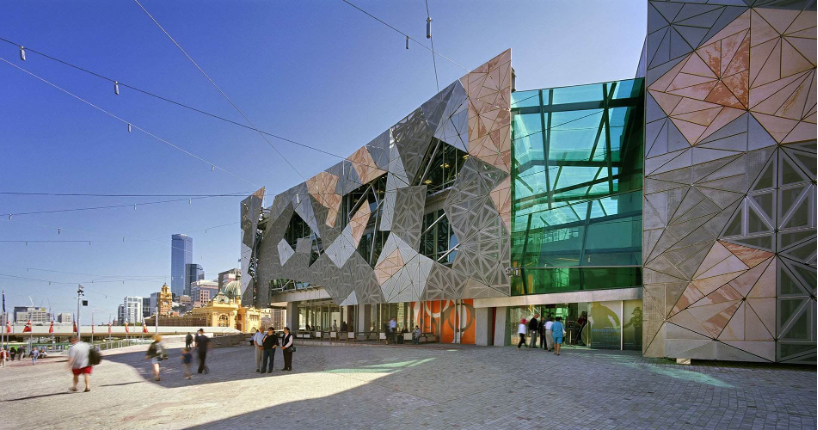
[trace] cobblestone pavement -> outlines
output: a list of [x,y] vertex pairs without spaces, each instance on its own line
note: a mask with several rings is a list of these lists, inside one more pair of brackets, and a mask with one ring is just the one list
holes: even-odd
[[541,350],[487,347],[361,347],[300,345],[294,359],[294,372],[282,372],[283,356],[276,355],[276,372],[266,376],[255,372],[253,352],[249,346],[216,349],[209,358],[211,373],[184,380],[178,350],[173,348],[158,383],[149,380],[149,367],[140,348],[134,347],[110,356],[94,370],[92,392],[67,394],[70,378],[64,362],[24,363],[0,370],[0,428],[159,428],[392,429],[531,429],[554,428],[585,429],[677,429],[688,428],[739,429],[785,429],[816,428],[816,368],[707,363],[682,366],[667,360],[643,359],[638,353],[567,349],[559,357]]

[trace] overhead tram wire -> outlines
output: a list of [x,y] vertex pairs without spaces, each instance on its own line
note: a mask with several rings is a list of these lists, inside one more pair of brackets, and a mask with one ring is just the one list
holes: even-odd
[[62,193],[40,192],[26,192],[0,191],[0,195],[29,196],[60,196],[77,197],[115,197],[119,198],[130,197],[183,197],[187,198],[206,197],[245,197],[253,192],[241,193],[213,194],[115,194],[93,193]]
[[[174,105],[245,129],[254,131],[285,142],[346,161],[352,164],[381,169],[376,165],[349,160],[344,156],[273,133],[262,130],[212,113],[204,110],[134,86],[114,79],[80,66],[71,63],[40,51],[32,49],[26,46],[25,51],[33,53],[42,56],[42,57],[67,66],[111,83],[117,83],[119,86],[131,89],[142,94]],[[6,42],[15,46],[21,46],[15,42],[0,37],[0,41]],[[414,42],[420,44],[420,42]]]
[[431,24],[432,20],[430,16],[428,0],[425,0],[425,3],[427,15],[427,36],[430,40],[432,55],[433,64],[435,77],[436,81],[437,91],[440,91],[438,75],[436,65],[436,57],[434,47],[434,40],[431,29]]
[[[37,54],[45,58],[67,66],[109,82],[118,84],[119,86],[131,89],[142,94],[195,112],[216,119],[281,140],[286,142],[341,159],[346,159],[346,157],[306,144],[269,132],[250,126],[232,120],[169,98],[108,77],[101,74],[63,60],[37,50],[32,49],[26,46],[26,51]],[[377,168],[379,166],[346,160],[351,163]],[[3,41],[15,46],[21,46],[15,42],[0,37],[0,41]]]
[[133,0],[166,36],[184,55],[208,80],[212,85],[248,123],[252,128],[256,130],[265,141],[302,179],[306,180],[302,173],[274,146],[264,134],[260,132],[250,119],[244,113],[227,95],[215,82],[194,60],[183,48],[164,28],[149,12],[138,0]]
[[341,0],[345,3],[394,31],[402,35],[416,44],[430,51],[433,55],[437,55],[463,70],[467,72],[469,71],[468,69],[446,56],[413,38],[406,33],[400,30],[379,18],[356,5],[348,0]]
[[[133,238],[125,240],[127,236],[123,236],[121,240],[102,239],[94,240],[0,240],[0,243],[25,243],[27,246],[29,243],[36,244],[61,244],[59,243],[73,244],[78,243],[91,245],[93,243],[114,243],[147,242],[151,242],[166,246],[172,249],[184,249],[169,245],[165,242],[161,241],[164,237],[150,238]],[[240,220],[235,222],[222,224],[192,231],[185,232],[185,234],[191,234],[201,232],[207,233],[210,230],[240,224]],[[66,231],[74,231],[94,234],[99,232],[69,228],[60,228]],[[47,226],[34,224],[36,226],[51,229],[58,229],[58,227]]]
[[251,181],[242,177],[199,156],[154,134],[147,130],[110,112],[83,98],[37,75],[32,72],[9,61],[0,56],[1,61],[25,73],[82,102],[88,105],[126,125],[140,131],[158,141],[198,160],[211,166],[212,170],[219,170],[248,183],[256,187],[260,186]]
[[[184,201],[192,202],[192,200],[201,200],[210,198],[212,197],[193,197],[187,198],[155,201],[151,202],[133,203],[101,206],[80,208],[62,209],[24,212],[19,212],[3,214],[5,216],[14,217],[12,216],[42,214],[57,213],[74,212],[95,210],[119,208],[131,207],[135,208],[139,206],[145,206]],[[232,196],[235,197],[243,197],[241,196]]]

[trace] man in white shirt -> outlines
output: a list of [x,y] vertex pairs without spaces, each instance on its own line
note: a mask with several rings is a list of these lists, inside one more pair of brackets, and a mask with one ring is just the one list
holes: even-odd
[[77,386],[79,379],[79,375],[83,375],[85,384],[85,392],[90,392],[90,378],[92,367],[89,362],[90,348],[90,344],[80,341],[76,336],[72,336],[69,341],[71,345],[68,352],[68,366],[73,375],[73,384],[70,390],[77,391]]
[[252,339],[255,351],[256,372],[260,372],[261,368],[263,353],[263,342],[264,334],[257,329]]
[[553,348],[553,339],[552,326],[553,324],[552,317],[549,315],[546,320],[545,325],[545,339],[547,346],[548,351],[551,351]]
[[387,336],[387,343],[394,343],[396,342],[394,338],[397,328],[397,323],[395,317],[391,318],[388,324],[389,330],[389,332]]

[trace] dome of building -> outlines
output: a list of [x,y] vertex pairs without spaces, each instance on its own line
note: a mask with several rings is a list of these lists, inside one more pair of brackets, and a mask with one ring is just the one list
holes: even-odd
[[237,280],[230,282],[226,284],[223,290],[223,294],[232,300],[237,299],[241,300],[241,282]]

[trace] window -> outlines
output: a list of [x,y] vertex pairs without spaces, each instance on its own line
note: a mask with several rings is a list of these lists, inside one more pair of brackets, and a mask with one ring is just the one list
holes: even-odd
[[424,232],[421,238],[420,251],[422,254],[444,265],[451,265],[454,261],[458,251],[454,248],[458,245],[459,241],[450,225],[443,209],[428,213],[424,217],[422,231]]

